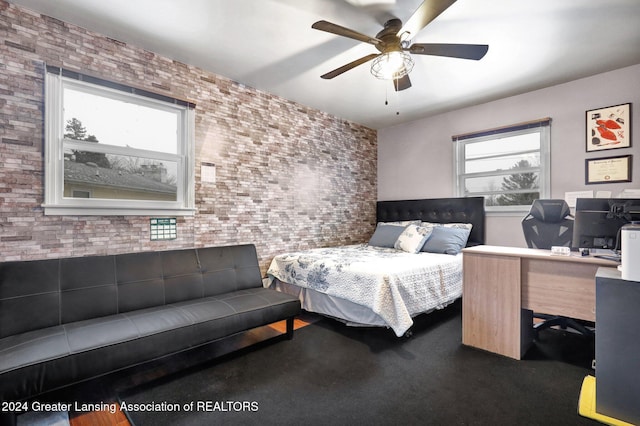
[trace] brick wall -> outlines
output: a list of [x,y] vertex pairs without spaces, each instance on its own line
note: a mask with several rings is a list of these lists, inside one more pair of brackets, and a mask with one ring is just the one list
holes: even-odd
[[[314,247],[362,242],[369,238],[375,221],[377,142],[374,130],[234,82],[228,79],[0,0],[0,260],[19,260],[248,243],[256,243],[263,273],[274,255],[284,251]],[[43,216],[43,97],[45,64],[62,67],[196,103],[196,215],[178,218],[178,240],[150,242],[148,216]],[[200,162],[215,162],[217,171],[216,184],[200,182]]]

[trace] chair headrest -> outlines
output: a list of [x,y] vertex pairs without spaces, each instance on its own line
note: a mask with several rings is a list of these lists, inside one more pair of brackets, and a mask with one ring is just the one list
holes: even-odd
[[566,217],[571,215],[569,207],[565,200],[559,199],[536,199],[532,204],[529,214],[540,221],[550,223],[560,222]]

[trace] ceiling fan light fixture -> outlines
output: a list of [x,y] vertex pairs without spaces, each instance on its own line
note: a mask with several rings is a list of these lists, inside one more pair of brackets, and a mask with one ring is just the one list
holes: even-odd
[[394,50],[393,51],[385,52],[374,59],[371,66],[371,74],[375,76],[376,78],[384,80],[393,80],[401,78],[410,73],[414,65],[414,61],[409,54],[402,51]]

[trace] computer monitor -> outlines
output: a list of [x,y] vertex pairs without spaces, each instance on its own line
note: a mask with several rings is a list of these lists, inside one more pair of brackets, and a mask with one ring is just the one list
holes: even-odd
[[620,249],[620,228],[627,223],[640,220],[640,199],[633,199],[577,198],[576,205],[572,244],[572,248],[587,248],[608,249],[616,251]]

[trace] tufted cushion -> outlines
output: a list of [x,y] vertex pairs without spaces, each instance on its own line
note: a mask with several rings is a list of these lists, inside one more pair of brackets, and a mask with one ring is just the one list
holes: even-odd
[[[295,297],[263,287],[256,249],[252,244],[243,245],[128,254],[0,263],[0,400],[18,400],[182,351],[252,328],[288,318],[287,333],[291,333],[292,317],[300,312],[300,301]],[[0,413],[0,424],[4,422],[4,413]]]
[[0,338],[29,331],[177,302],[221,294],[233,291],[263,286],[256,251],[253,245],[232,246],[136,253],[0,263]]
[[300,303],[296,298],[270,289],[255,287],[216,296],[191,300],[36,330],[0,339],[0,399],[11,400],[22,398],[29,383],[28,393],[37,394],[65,385],[192,348],[249,329],[296,315],[300,310]]
[[461,197],[459,198],[443,198],[412,200],[384,201],[377,202],[376,212],[378,221],[389,222],[403,220],[413,220],[417,219],[426,222],[451,223],[469,223],[473,225],[468,241],[467,246],[482,244],[485,242],[485,213],[483,197]]

